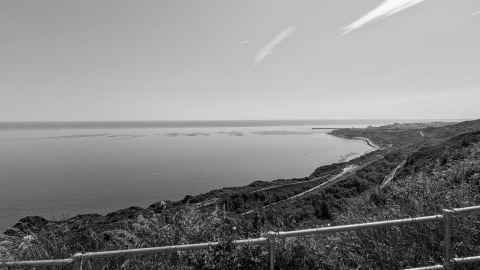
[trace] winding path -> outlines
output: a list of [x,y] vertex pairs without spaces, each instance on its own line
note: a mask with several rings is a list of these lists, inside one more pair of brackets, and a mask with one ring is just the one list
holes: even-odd
[[[302,197],[315,191],[327,188],[341,181],[346,179],[346,177],[350,176],[356,172],[377,161],[385,157],[382,155],[378,155],[376,158],[362,165],[351,165],[344,167],[343,171],[324,182],[307,190],[282,200],[265,205],[260,209],[265,209],[277,205],[286,201],[294,200]],[[242,216],[250,214],[256,211],[256,209],[252,209],[241,214]]]
[[403,160],[390,174],[386,176],[384,180],[380,186],[380,189],[382,189],[386,187],[395,177],[398,171],[405,166],[407,160]]

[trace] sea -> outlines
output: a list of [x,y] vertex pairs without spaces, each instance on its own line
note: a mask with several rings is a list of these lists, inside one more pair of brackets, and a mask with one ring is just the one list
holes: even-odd
[[308,176],[315,168],[369,152],[373,149],[363,141],[342,139],[328,134],[332,129],[344,127],[361,127],[390,123],[394,121],[380,120],[278,120],[274,121],[161,121],[139,122],[0,122],[0,231],[6,230],[24,216],[41,216],[53,220],[60,220],[80,214],[93,213],[105,214],[112,211],[132,206],[146,207],[151,204],[163,200],[178,200],[187,195],[194,195],[224,187],[247,185],[257,180],[267,181]]

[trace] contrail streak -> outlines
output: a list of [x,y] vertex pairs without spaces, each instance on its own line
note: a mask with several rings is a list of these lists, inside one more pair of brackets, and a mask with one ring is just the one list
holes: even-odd
[[268,43],[262,48],[258,51],[254,59],[254,64],[258,64],[262,62],[268,55],[272,54],[274,49],[285,40],[291,36],[295,31],[296,30],[294,26],[289,26],[278,34]]
[[385,0],[383,3],[360,18],[347,26],[343,28],[343,35],[347,34],[362,27],[367,24],[390,16],[421,3],[426,0]]

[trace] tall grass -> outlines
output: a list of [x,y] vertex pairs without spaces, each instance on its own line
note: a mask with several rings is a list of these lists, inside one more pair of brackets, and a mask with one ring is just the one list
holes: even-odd
[[[58,227],[54,230],[44,230],[26,235],[21,238],[5,238],[2,243],[4,256],[16,259],[66,258],[79,251],[108,250],[157,246],[210,241],[220,241],[221,245],[203,251],[181,252],[172,252],[159,255],[85,261],[83,269],[266,269],[268,265],[268,254],[266,248],[257,246],[233,247],[232,240],[260,234],[272,228],[271,222],[253,226],[259,230],[253,233],[251,222],[237,216],[224,217],[216,211],[205,213],[193,207],[186,207],[165,221],[163,216],[156,214],[148,217],[141,215],[100,230],[92,227]],[[325,217],[335,224],[345,224],[435,214],[444,208],[480,205],[480,145],[450,151],[422,170],[394,180],[388,187],[382,190],[376,188],[370,189],[357,196],[345,199],[341,208],[333,210]],[[278,242],[276,269],[397,269],[405,267],[427,265],[442,262],[443,231],[439,223],[373,229],[356,232],[340,233],[321,237],[284,239]],[[468,217],[455,220],[455,230],[453,234],[454,252],[456,256],[480,255],[480,218]],[[289,213],[282,213],[286,216],[275,217],[284,220]],[[283,215],[280,211],[275,211],[275,215]],[[321,195],[310,198],[321,199]],[[475,269],[472,265],[464,269]]]

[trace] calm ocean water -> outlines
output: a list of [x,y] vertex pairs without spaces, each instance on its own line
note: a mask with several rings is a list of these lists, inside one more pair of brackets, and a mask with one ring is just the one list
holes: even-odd
[[172,200],[180,199],[189,194],[198,194],[215,188],[245,185],[257,180],[270,180],[309,175],[316,167],[338,161],[349,154],[366,152],[371,149],[361,141],[339,139],[327,134],[328,130],[312,130],[312,127],[365,126],[369,124],[379,124],[380,121],[244,121],[225,122],[190,122],[86,123],[0,124],[0,230],[12,225],[19,219],[28,215],[38,215],[54,219],[68,217],[82,213],[103,213],[135,205],[145,207],[154,202],[167,199]]

